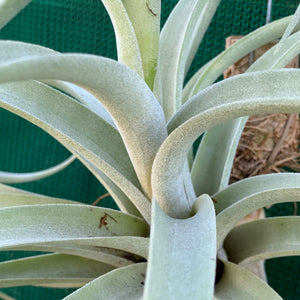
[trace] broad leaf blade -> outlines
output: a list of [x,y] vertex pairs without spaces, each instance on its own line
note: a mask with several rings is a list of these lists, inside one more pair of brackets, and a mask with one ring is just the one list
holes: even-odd
[[[198,150],[194,163],[192,172],[192,176],[197,195],[204,193],[212,194],[223,188],[228,184],[235,153],[242,131],[248,118],[244,118],[227,122],[210,129],[206,132]],[[185,99],[214,82],[221,74],[224,70],[237,60],[256,48],[281,36],[290,18],[285,18],[265,26],[254,31],[237,42],[218,56],[210,63],[203,67],[192,79],[186,88],[185,95]],[[277,67],[284,67],[288,61],[292,58],[293,53],[297,54],[297,43],[296,38],[292,41],[288,41],[291,48],[289,53],[285,53],[282,48],[281,53],[275,56],[273,51],[268,55],[269,63],[265,63],[266,58],[262,58],[263,62],[258,61],[251,66],[249,71],[253,71],[269,69]],[[210,140],[219,141],[218,146],[211,151]]]
[[[183,167],[185,163],[188,152],[195,140],[208,129],[226,120],[239,117],[245,115],[267,113],[294,113],[300,110],[300,89],[299,87],[300,73],[298,69],[283,70],[276,70],[252,73],[240,75],[223,81],[208,88],[196,95],[189,101],[185,104],[169,123],[169,130],[171,133],[160,148],[154,162],[152,176],[153,195],[164,210],[170,215],[184,218],[190,214],[189,202],[186,196],[183,183]],[[210,99],[210,101],[202,101],[205,99]],[[164,164],[167,160],[169,165]]]
[[49,205],[32,205],[4,208],[0,209],[0,220],[1,236],[0,247],[9,247],[32,243],[38,243],[71,239],[92,237],[115,236],[141,236],[143,237],[148,235],[148,225],[141,219],[111,209],[96,207],[92,207],[87,205],[57,204]]
[[79,287],[94,279],[96,277],[112,270],[112,266],[91,260],[69,255],[57,254],[50,254],[9,261],[0,263],[0,287],[8,287],[30,285],[39,285],[46,286],[50,284],[53,287]]
[[245,123],[248,118],[238,118],[238,119],[226,121],[208,130],[203,137],[194,159],[191,172],[192,179],[196,195],[198,196],[204,193],[211,195],[227,186],[228,184],[231,172],[233,160],[235,155],[237,146]]
[[229,186],[212,197],[216,200],[215,206],[217,214],[217,222],[218,246],[220,247],[223,241],[226,236],[238,221],[248,214],[259,208],[270,205],[282,202],[291,202],[298,201],[300,196],[300,174],[290,174],[274,174],[257,176],[252,178],[244,179]]
[[[74,249],[74,254],[80,256],[90,258],[88,251],[92,252],[98,252],[102,249],[111,249],[120,250],[128,253],[127,255],[123,255],[123,259],[131,260],[131,262],[137,260],[136,255],[147,260],[148,254],[149,238],[133,236],[116,236],[118,237],[111,236],[109,237],[105,236],[103,237],[89,237],[67,238],[62,239],[58,237],[57,240],[53,240],[50,236],[49,241],[44,242],[40,242],[26,243],[19,245],[5,246],[0,248],[1,251],[11,250],[34,251],[47,251],[48,248],[52,252],[58,252],[70,254]],[[82,251],[80,255],[75,253],[76,249],[83,250],[88,250],[84,256]],[[70,248],[69,252],[62,252],[67,251],[66,248]],[[98,260],[96,253],[94,259]],[[129,255],[134,254],[135,256]]]
[[138,188],[140,187],[133,168],[122,140],[117,130],[79,103],[68,97],[48,87],[36,82],[28,82],[26,83],[18,83],[6,85],[0,88],[1,98],[1,106],[15,113],[37,125],[57,139],[72,152],[76,155],[80,154],[79,159],[89,167],[90,160],[106,177],[97,177],[102,182],[107,178],[117,185],[127,196],[132,202],[128,202],[128,199],[124,198],[125,202],[117,203],[126,211],[136,213],[132,208],[133,203],[145,218],[149,220],[150,210],[150,203]]
[[[68,81],[83,87],[94,94],[102,103],[112,117],[119,130],[124,141],[138,177],[145,192],[150,199],[151,195],[150,176],[154,157],[160,145],[167,135],[164,115],[160,105],[144,81],[134,72],[123,65],[109,59],[88,55],[64,54],[66,55],[44,55],[35,57],[29,56],[3,63],[0,72],[0,82],[16,81],[34,79],[54,79]],[[115,87],[118,82],[118,88]]]
[[19,206],[27,205],[42,204],[79,204],[81,203],[69,200],[68,200],[50,197],[45,196],[36,194],[26,193],[19,193],[0,192],[0,208],[6,207]]
[[163,104],[166,120],[170,119],[176,111],[180,108],[183,84],[185,74],[204,35],[212,17],[219,3],[219,0],[183,0],[178,2],[164,26],[161,33],[160,44],[160,72],[163,89]]
[[66,300],[79,300],[83,299],[96,300],[121,300],[125,299],[136,300],[140,300],[142,296],[143,291],[146,268],[146,264],[141,263],[125,267],[116,269],[90,282],[70,295],[63,299]]
[[289,256],[300,256],[300,238],[299,233],[300,217],[293,216],[291,217],[278,217],[270,218],[254,221],[237,226],[230,232],[224,241],[224,248],[230,261],[241,264],[245,264],[260,260],[263,260],[276,257]]
[[195,206],[195,215],[190,218],[182,220],[169,217],[163,212],[155,200],[153,200],[153,217],[150,238],[150,247],[145,289],[144,296],[144,300],[169,299],[177,300],[186,299],[211,299],[213,295],[215,273],[216,255],[216,247],[215,214],[212,201],[206,194],[197,199]]
[[111,20],[113,24],[116,37],[118,57],[119,61],[125,64],[133,70],[136,71],[143,79],[144,75],[141,55],[138,42],[137,37],[132,24],[122,1],[120,0],[101,0],[109,14]]
[[249,271],[239,266],[229,262],[223,261],[224,268],[222,276],[220,281],[216,284],[215,291],[215,299],[218,300],[241,299],[244,300],[267,300],[265,299],[283,300],[273,289],[255,275]]
[[[213,83],[220,77],[227,68],[246,55],[258,48],[281,37],[283,34],[291,19],[291,17],[286,17],[259,28],[244,37],[225,50],[204,66],[190,79],[190,83],[187,83],[186,88],[189,92],[185,90],[185,101]],[[300,24],[295,29],[297,32],[300,28]]]
[[146,83],[147,83],[151,90],[153,90],[154,80],[156,74],[157,66],[158,54],[159,46],[160,24],[161,5],[160,0],[148,0],[144,1],[136,0],[123,1],[124,8],[125,7],[135,32],[137,39],[143,65],[144,77]]

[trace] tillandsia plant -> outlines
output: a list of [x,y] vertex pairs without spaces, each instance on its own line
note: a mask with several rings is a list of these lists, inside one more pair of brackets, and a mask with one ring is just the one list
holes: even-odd
[[[249,34],[206,64],[184,85],[185,78],[194,56],[220,1],[216,0],[180,0],[160,31],[161,4],[159,0],[101,0],[110,15],[115,31],[118,55],[118,61],[93,55],[75,54],[64,54],[36,45],[13,41],[0,41],[0,106],[22,117],[43,129],[68,149],[73,155],[70,159],[53,169],[31,174],[2,174],[3,183],[37,179],[62,169],[76,157],[84,164],[105,187],[119,207],[119,211],[31,193],[2,184],[0,206],[1,250],[43,251],[52,253],[0,263],[0,287],[31,285],[50,287],[80,287],[64,299],[206,299],[282,299],[273,289],[246,268],[252,262],[278,256],[300,255],[299,229],[300,219],[296,216],[265,219],[234,227],[242,217],[259,208],[281,202],[294,202],[300,199],[300,175],[292,173],[257,176],[228,185],[234,155],[247,115],[267,113],[294,113],[300,111],[300,71],[296,69],[281,69],[300,51],[299,34],[299,9],[293,16],[284,18],[262,27]],[[245,74],[215,83],[224,70],[237,60],[259,47],[283,36],[281,42],[256,61]],[[0,21],[2,27],[30,1],[1,0],[0,5]],[[191,150],[196,139],[204,135],[194,158]],[[219,249],[224,249],[223,255],[217,255]]]

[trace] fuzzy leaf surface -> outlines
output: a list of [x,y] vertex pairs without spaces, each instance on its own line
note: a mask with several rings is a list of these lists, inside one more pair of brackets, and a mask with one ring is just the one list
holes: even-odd
[[290,202],[299,201],[300,197],[300,174],[290,174],[273,174],[257,176],[252,178],[244,179],[229,186],[212,197],[216,200],[215,207],[217,215],[217,224],[218,246],[221,246],[223,241],[226,236],[238,221],[248,214],[259,208],[270,205],[282,202]]
[[109,299],[114,300],[124,300],[122,299],[138,300],[142,299],[146,269],[146,263],[141,263],[125,267],[114,270],[90,282],[86,285],[76,291],[63,299],[66,300],[79,300],[83,299],[96,300],[105,300]]
[[227,300],[234,299],[251,300],[255,299],[260,300],[272,299],[277,300],[283,300],[272,288],[259,278],[252,273],[246,269],[240,266],[227,261],[222,261],[224,268],[223,274],[220,281],[216,284],[215,291],[215,300]]
[[[195,140],[204,132],[208,129],[224,121],[242,116],[253,114],[270,113],[294,113],[300,111],[300,90],[299,86],[300,74],[299,70],[294,69],[290,70],[277,70],[257,72],[236,76],[211,86],[193,97],[185,104],[169,123],[169,130],[171,133],[160,148],[153,165],[152,180],[153,194],[156,199],[165,212],[171,216],[184,218],[190,215],[190,204],[184,190],[182,169],[184,165],[188,152]],[[202,101],[205,99],[210,101]]]
[[118,60],[126,65],[139,74],[143,79],[144,75],[141,55],[137,38],[134,28],[130,20],[127,12],[124,6],[123,1],[119,0],[101,0],[108,12],[114,28],[116,39],[117,48],[118,56]]
[[48,205],[43,205],[21,206],[5,208],[0,209],[1,238],[0,247],[9,247],[32,243],[38,243],[80,238],[119,236],[140,236],[144,237],[148,235],[148,225],[142,220],[133,216],[125,214],[115,210],[110,209],[77,204],[78,205],[66,204],[52,204]]
[[299,235],[300,217],[294,216],[289,217],[276,217],[258,220],[240,225],[234,228],[228,235],[224,241],[224,247],[230,261],[241,264],[247,264],[259,260],[263,260],[276,257],[289,256],[295,256],[300,255],[300,239]]
[[51,285],[51,287],[79,287],[94,279],[96,277],[112,270],[112,266],[95,261],[70,255],[56,254],[46,254],[48,255],[43,255],[9,261],[0,263],[0,287],[8,287],[30,285],[37,285],[44,286]]
[[1,29],[12,19],[30,2],[32,1],[30,0],[1,0],[0,5],[0,29]]
[[180,107],[184,77],[209,24],[220,1],[218,0],[180,0],[170,15],[162,30],[160,40],[160,72],[163,89],[163,104],[166,120],[169,120]]
[[0,82],[5,82],[35,79],[39,80],[48,79],[53,79],[71,82],[84,88],[90,92],[99,99],[107,110],[111,115],[123,139],[132,162],[140,182],[147,196],[151,199],[151,188],[150,177],[153,160],[156,153],[159,147],[167,135],[165,120],[162,109],[156,98],[143,80],[133,71],[121,64],[109,59],[90,55],[68,54],[54,55],[25,56],[2,62],[0,69]]
[[153,215],[150,238],[150,246],[145,289],[143,300],[171,299],[175,300],[188,299],[212,299],[213,296],[216,260],[216,241],[215,214],[212,201],[208,195],[203,195],[196,200],[193,210],[194,215],[186,220],[174,219],[166,215],[155,200],[152,201],[153,209]]

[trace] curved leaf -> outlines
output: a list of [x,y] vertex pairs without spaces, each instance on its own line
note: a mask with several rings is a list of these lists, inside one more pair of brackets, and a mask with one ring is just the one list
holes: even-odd
[[147,196],[151,199],[151,190],[150,177],[153,160],[158,148],[166,137],[166,126],[163,112],[160,105],[150,90],[142,79],[134,72],[121,64],[109,59],[89,55],[69,54],[62,55],[47,55],[22,57],[10,61],[2,62],[0,70],[0,82],[16,81],[34,79],[53,79],[67,81],[76,84],[85,88],[97,97],[111,115],[118,128],[127,148],[129,154],[140,182]]
[[113,25],[116,37],[118,57],[119,61],[125,64],[133,70],[136,71],[143,79],[144,75],[141,55],[137,39],[136,34],[133,27],[123,3],[121,0],[102,0],[102,4],[103,3],[109,15]]
[[292,33],[297,25],[299,25],[300,17],[300,6],[299,4],[295,12],[292,16],[290,21],[282,37],[282,38],[277,46],[277,51],[281,46]]
[[0,5],[0,29],[1,29],[12,19],[32,0],[1,0]]
[[[77,153],[79,159],[91,172],[102,184],[117,204],[119,209],[123,212],[135,215],[135,216],[142,217],[150,224],[151,214],[151,207],[150,203],[146,197],[139,191],[133,191],[130,193],[125,194],[120,188],[120,186],[116,184],[98,168],[92,163],[88,160]],[[136,207],[134,203],[138,203]]]
[[[300,239],[299,235],[300,217],[292,216],[294,217],[278,217],[270,218],[254,221],[240,225],[232,229],[224,241],[224,248],[230,261],[241,264],[245,264],[260,260],[263,260],[276,257],[287,256],[293,256],[300,255]],[[298,201],[300,198],[298,195]]]
[[222,276],[220,281],[216,284],[215,291],[215,299],[218,300],[241,299],[244,300],[267,300],[265,299],[283,300],[272,288],[259,278],[249,271],[239,266],[234,264],[227,261],[222,261],[224,268]]
[[143,65],[144,77],[146,83],[147,83],[151,90],[153,90],[154,80],[156,74],[158,57],[159,43],[160,28],[161,0],[148,0],[144,1],[136,0],[123,1],[124,8],[125,7],[135,32],[139,46],[140,51]]
[[125,299],[136,300],[140,300],[142,296],[146,269],[146,263],[141,263],[125,267],[114,270],[90,282],[86,285],[69,295],[63,300],[79,300],[83,299],[96,300],[121,300]]
[[[222,52],[210,62],[204,66],[190,79],[190,83],[187,83],[186,87],[187,91],[185,91],[185,101],[203,89],[215,82],[223,73],[227,68],[246,55],[267,43],[276,40],[282,36],[292,17],[286,17],[261,27],[247,35]],[[300,30],[300,23],[294,30],[296,31]]]
[[[248,118],[246,117],[226,122],[209,129],[205,134],[198,149],[194,162],[192,173],[192,177],[195,189],[197,195],[204,193],[212,194],[226,187],[229,181],[233,162],[237,146],[245,124]],[[293,58],[300,52],[299,31],[285,41],[275,55],[276,46],[268,51],[249,68],[247,72],[271,69],[282,68]],[[211,142],[218,143],[218,146],[212,150]]]
[[247,119],[248,118],[240,118],[223,122],[209,129],[204,135],[199,146],[194,159],[191,172],[192,180],[196,195],[198,196],[204,193],[211,195],[227,186],[228,184],[232,168],[232,165],[240,137]]
[[60,254],[72,255],[104,263],[114,267],[121,267],[129,265],[134,263],[138,261],[143,261],[145,260],[130,253],[126,252],[116,249],[100,247],[99,246],[79,245],[73,244],[68,241],[64,242],[35,243],[22,246],[9,247],[4,250],[15,251],[15,250],[22,251],[33,251],[50,252]]
[[46,255],[43,255],[9,261],[0,263],[0,287],[8,287],[30,285],[39,285],[46,286],[50,284],[53,287],[79,287],[92,280],[99,275],[104,274],[112,270],[112,266],[95,261],[70,255],[56,254],[50,254]]
[[69,200],[68,200],[50,197],[45,196],[31,193],[9,192],[2,192],[1,190],[0,195],[0,208],[6,207],[19,206],[27,205],[42,204],[60,204],[58,203],[65,204],[79,204],[81,203]]
[[216,258],[216,241],[215,214],[212,202],[209,196],[203,195],[196,200],[194,208],[195,215],[193,217],[183,220],[171,218],[164,213],[155,200],[152,201],[153,209],[153,215],[150,238],[150,246],[145,289],[143,299],[147,300],[166,299],[212,299],[214,287]]
[[85,205],[59,204],[52,204],[48,205],[43,205],[21,206],[5,208],[0,208],[0,222],[1,234],[0,247],[10,247],[27,244],[47,242],[71,239],[93,237],[116,236],[140,236],[144,237],[148,235],[148,225],[142,220],[133,216],[125,214],[115,210]]
[[[0,87],[1,100],[0,105],[37,125],[53,136],[72,152],[76,155],[80,153],[79,159],[85,164],[87,159],[92,162],[98,168],[124,192],[146,219],[149,219],[150,211],[150,203],[138,188],[140,186],[127,153],[122,140],[118,132],[112,127],[79,103],[67,97],[36,82],[27,82],[7,85]],[[124,206],[126,211],[135,213],[136,209],[132,210],[132,204],[124,198],[126,202],[118,203],[122,209]],[[103,182],[104,177],[98,178]],[[86,161],[80,158],[85,157]],[[32,102],[32,106],[27,104]]]
[[11,297],[5,293],[1,292],[0,293],[0,299],[5,300],[16,300],[16,299]]
[[160,72],[163,89],[163,104],[166,120],[169,120],[180,107],[184,77],[189,67],[199,45],[203,37],[217,7],[220,1],[218,0],[180,0],[170,15],[162,30],[160,40]]
[[[34,251],[46,251],[66,253],[67,249],[70,249],[66,254],[71,254],[73,250],[75,255],[91,258],[90,255],[91,252],[98,252],[102,249],[109,249],[120,250],[125,252],[129,252],[127,255],[122,255],[123,261],[137,261],[136,255],[147,260],[148,254],[149,238],[133,236],[111,236],[109,237],[87,237],[67,238],[54,240],[50,238],[50,241],[42,242],[25,243],[20,245],[5,246],[0,248],[1,251],[11,250]],[[98,260],[97,253],[95,253],[93,259]],[[77,249],[81,251],[81,253],[76,253]],[[86,253],[82,251],[87,250]],[[135,256],[129,254],[134,254]]]
[[[229,119],[251,114],[272,113],[280,112],[285,113],[292,113],[300,111],[300,90],[299,86],[300,74],[299,70],[293,69],[289,70],[285,69],[283,70],[276,70],[239,75],[216,84],[206,89],[195,96],[183,106],[170,122],[168,127],[171,133],[160,148],[153,164],[152,181],[153,195],[166,213],[174,217],[184,217],[189,216],[190,212],[189,204],[184,191],[182,170],[189,150],[196,139],[209,128],[217,124]],[[207,98],[211,101],[202,101]]]
[[247,71],[248,72],[264,70],[269,69],[273,69],[285,67],[291,60],[299,54],[300,50],[300,41],[299,43],[300,32],[296,32],[282,43],[279,49],[277,48],[278,44],[271,48],[252,64]]
[[82,88],[73,84],[65,82],[54,80],[45,80],[43,82],[74,98],[78,101],[86,106],[93,112],[103,119],[105,121],[111,125],[111,126],[116,127],[112,119],[99,100],[98,100],[92,95]]
[[48,177],[57,173],[64,169],[72,163],[76,158],[76,157],[72,155],[71,157],[59,164],[55,166],[41,171],[24,173],[16,173],[0,171],[0,182],[3,183],[21,183],[39,180]]
[[300,195],[300,174],[290,174],[274,174],[257,176],[239,181],[216,194],[212,196],[216,201],[215,206],[217,214],[217,224],[218,246],[221,246],[223,241],[226,236],[238,221],[248,214],[259,208],[270,205],[282,202],[290,202],[299,201]]

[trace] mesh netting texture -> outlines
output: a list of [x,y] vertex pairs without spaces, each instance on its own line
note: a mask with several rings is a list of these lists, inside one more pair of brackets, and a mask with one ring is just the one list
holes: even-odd
[[[116,59],[115,39],[112,25],[101,1],[97,0],[33,0],[23,11],[0,32],[0,39],[18,40],[42,45],[63,52],[80,52],[100,55]],[[26,172],[44,169],[53,166],[68,157],[68,151],[51,137],[37,127],[6,111],[0,109],[0,120],[2,127],[0,138],[1,155],[0,160],[0,169],[15,172]],[[224,49],[226,37],[232,35],[244,35],[265,23],[266,15],[267,0],[222,0],[216,15],[200,47],[193,64],[188,74],[188,78],[201,66]],[[43,194],[90,203],[106,192],[105,190],[85,167],[76,161],[65,170],[53,176],[33,183],[19,184],[14,186]],[[272,259],[266,262],[268,280],[272,287],[285,299],[300,299],[300,259],[297,257]],[[19,300],[36,299],[60,299],[67,295],[72,290],[60,289],[44,289],[36,287],[21,287],[17,288],[1,289],[6,293]],[[299,0],[273,0],[272,20],[292,14],[298,5]],[[293,204],[279,204],[266,210],[266,216],[285,215],[291,215],[295,212]],[[162,24],[178,0],[162,0]],[[6,252],[1,254],[0,261],[24,256],[23,252]],[[107,198],[101,201],[101,205],[115,208],[114,204],[111,199]]]

